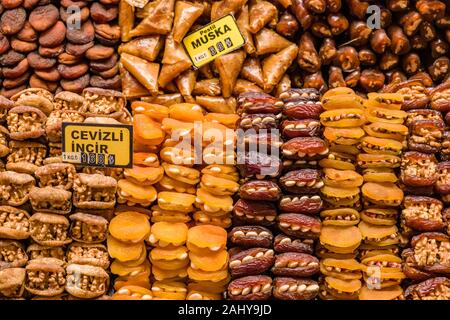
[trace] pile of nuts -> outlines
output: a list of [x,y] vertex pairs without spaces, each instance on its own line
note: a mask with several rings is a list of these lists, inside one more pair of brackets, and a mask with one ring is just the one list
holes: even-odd
[[119,71],[117,48],[120,42],[120,29],[118,25],[118,1],[105,0],[97,1],[72,1],[68,0],[60,1],[45,0],[39,1],[1,1],[0,8],[0,52],[1,80],[2,86],[0,94],[8,98],[28,87],[45,89],[53,93],[64,91],[70,91],[80,93],[88,86],[120,90],[121,82]]

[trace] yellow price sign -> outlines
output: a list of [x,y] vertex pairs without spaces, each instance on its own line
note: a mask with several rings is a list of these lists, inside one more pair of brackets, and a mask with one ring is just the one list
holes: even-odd
[[245,44],[245,40],[241,33],[233,15],[230,14],[219,19],[188,35],[182,40],[185,48],[193,63],[194,67],[198,68],[208,63],[221,56],[231,52],[241,47]]
[[129,125],[116,124],[118,125],[100,124],[75,123],[63,122],[62,127],[62,155],[63,161],[75,164],[79,164],[84,166],[132,168],[133,143],[133,127]]

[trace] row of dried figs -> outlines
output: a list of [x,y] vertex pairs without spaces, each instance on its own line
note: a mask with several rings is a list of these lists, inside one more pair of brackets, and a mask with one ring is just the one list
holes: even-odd
[[38,1],[0,1],[0,78],[2,87],[0,94],[8,98],[28,87],[45,89],[55,93],[63,90],[80,93],[87,87],[96,87],[119,90],[121,86],[119,71],[117,48],[120,41],[120,29],[118,25],[118,1],[105,0],[97,1],[63,1],[42,0]]
[[105,242],[108,235],[108,225],[116,204],[116,193],[118,182],[124,174],[123,169],[110,169],[80,166],[62,162],[61,127],[64,121],[92,123],[130,123],[131,117],[125,107],[125,101],[120,92],[91,88],[86,88],[81,95],[71,92],[62,91],[55,96],[45,89],[31,88],[19,92],[8,99],[2,96],[0,107],[1,134],[0,211],[0,292],[1,298],[68,299],[104,298],[109,289],[109,271],[110,260]]

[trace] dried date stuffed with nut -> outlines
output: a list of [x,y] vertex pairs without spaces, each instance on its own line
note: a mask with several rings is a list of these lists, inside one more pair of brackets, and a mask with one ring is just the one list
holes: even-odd
[[272,293],[272,281],[271,277],[262,275],[255,276],[250,276],[239,278],[234,280],[229,283],[227,291],[227,295],[230,300],[267,300],[271,297]]
[[230,273],[232,277],[240,277],[244,276],[257,275],[265,272],[271,268],[275,260],[274,253],[273,249],[261,248],[253,248],[241,251],[235,254],[231,254],[229,263]]
[[318,213],[322,210],[323,206],[323,202],[319,195],[284,195],[280,200],[279,204],[279,208],[282,212],[295,213],[305,214],[309,215],[313,215]]
[[329,151],[327,143],[323,140],[319,138],[315,137],[297,137],[299,138],[294,138],[284,143],[281,147],[282,152],[283,156],[289,159],[311,159],[317,160],[322,158],[326,156]]
[[276,201],[280,198],[281,194],[281,190],[275,182],[262,180],[257,180],[253,181],[249,181],[240,186],[239,193],[240,198],[248,200],[259,200],[272,201]]
[[277,276],[300,277],[308,277],[313,275],[319,272],[319,260],[315,257],[309,254],[289,252],[276,255],[274,265],[271,270],[273,274]]
[[428,153],[436,153],[440,151],[441,145],[441,141],[444,129],[444,122],[435,120],[422,120],[420,121],[415,121],[410,124],[410,135],[408,141],[408,146],[410,150]]
[[237,101],[237,114],[277,114],[281,113],[283,106],[283,102],[279,99],[265,93],[252,92],[248,92],[240,95]]
[[281,161],[278,156],[272,155],[266,155],[255,151],[251,151],[239,156],[243,157],[242,161],[239,162],[238,166],[240,173],[243,178],[250,178],[263,179],[267,177],[276,177],[280,174],[282,169],[282,165]]
[[243,247],[258,247],[269,248],[272,246],[273,236],[272,232],[268,229],[264,227],[260,226],[242,226],[240,227],[234,227],[228,234],[228,239],[231,244],[236,246]]
[[300,279],[289,277],[275,277],[273,284],[273,294],[276,299],[285,300],[310,300],[314,299],[317,295],[319,290],[319,286],[316,281],[308,279]]
[[449,193],[450,195],[450,164],[449,160],[444,162],[440,162],[437,167],[437,179],[435,185],[435,189],[438,193],[442,195],[445,202],[447,202],[448,198]]
[[421,196],[405,196],[403,204],[404,208],[402,211],[402,217],[406,226],[415,230],[424,232],[431,231],[441,231],[445,226],[442,215],[443,205],[441,201],[433,198]]
[[275,204],[271,202],[265,201],[258,201],[239,199],[236,203],[233,208],[233,218],[237,225],[249,224],[253,224],[265,226],[269,226],[274,224],[276,218],[277,212]]
[[446,82],[439,85],[434,88],[430,91],[430,104],[432,109],[442,112],[446,112],[450,111],[450,82]]
[[295,252],[300,253],[313,254],[314,250],[314,240],[310,239],[298,239],[282,234],[280,234],[275,237],[273,244],[274,249],[276,253],[280,253]]
[[284,120],[281,125],[281,129],[283,136],[287,138],[306,137],[312,137],[320,135],[321,126],[319,121],[315,119],[304,119],[300,120]]
[[405,292],[405,296],[407,300],[450,300],[450,280],[445,277],[437,277],[430,279],[426,280],[417,284],[413,284],[406,288]]
[[450,274],[450,262],[449,258],[450,246],[450,240],[449,236],[442,233],[434,232],[425,232],[412,238],[411,242],[411,246],[414,251],[414,259],[416,264],[419,269],[428,272],[442,274]]
[[249,129],[253,129],[257,132],[263,129],[269,130],[278,128],[278,120],[276,114],[245,114],[247,115],[242,115],[239,124],[240,128],[245,130]]
[[280,214],[277,218],[277,225],[280,230],[287,235],[298,238],[316,239],[319,237],[321,229],[321,223],[320,219],[303,214],[286,213]]
[[321,174],[319,170],[311,169],[303,169],[299,170],[291,171],[282,176],[279,181],[281,185],[284,189],[290,193],[297,194],[314,194],[319,192],[320,188],[324,186]]
[[437,166],[438,164],[434,154],[429,154],[421,153],[414,151],[409,151],[404,154],[402,160],[400,177],[403,183],[408,186],[417,187],[426,187],[434,185],[437,179]]

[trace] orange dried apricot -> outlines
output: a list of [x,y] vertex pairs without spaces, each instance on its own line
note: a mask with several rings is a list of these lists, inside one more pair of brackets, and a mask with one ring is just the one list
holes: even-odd
[[153,299],[153,295],[152,291],[146,288],[138,286],[132,285],[125,285],[127,286],[123,286],[114,293],[112,297],[113,300],[151,300]]
[[365,284],[361,289],[359,293],[359,300],[394,300],[403,294],[403,289],[398,285],[393,286],[381,289],[377,289],[369,288]]
[[187,243],[190,250],[189,246],[193,246],[202,249],[208,249],[212,251],[218,251],[225,248],[227,240],[227,234],[226,230],[220,227],[209,225],[203,225],[190,228],[187,234]]
[[219,123],[231,129],[236,129],[237,127],[237,123],[240,118],[239,115],[235,114],[214,113],[209,113],[205,116],[205,120],[208,121],[212,122]]
[[196,193],[196,189],[194,185],[182,182],[174,179],[166,175],[164,175],[162,179],[157,183],[156,187],[157,187],[159,191],[173,191],[181,193],[185,193],[194,194]]
[[107,244],[108,252],[110,256],[117,259],[122,262],[134,260],[138,259],[141,255],[143,250],[145,250],[145,245],[141,242],[137,243],[123,242],[115,238],[111,235],[108,235],[107,240]]
[[132,276],[137,275],[141,273],[146,273],[150,274],[151,273],[151,269],[149,261],[145,261],[140,265],[133,267],[129,267],[117,260],[115,260],[111,265],[111,272],[119,276]]
[[195,156],[193,146],[185,144],[187,145],[178,146],[167,146],[161,149],[160,154],[161,160],[168,163],[172,164],[192,167],[195,163]]
[[149,235],[150,231],[150,224],[147,216],[137,212],[130,211],[126,212],[123,212],[113,218],[110,222],[109,227],[109,231],[112,236],[123,241],[134,242],[138,242],[142,241]]
[[156,281],[170,280],[183,279],[187,277],[187,266],[183,268],[172,270],[162,269],[156,266],[152,266],[152,274]]
[[169,113],[169,108],[165,106],[141,101],[133,101],[131,104],[131,108],[134,114],[134,115],[139,114],[144,114],[159,122],[161,122],[163,119],[168,117]]
[[320,243],[327,249],[336,253],[350,253],[354,251],[360,245],[362,238],[361,232],[358,227],[354,226],[349,226],[343,227],[328,225],[324,225],[321,230],[320,239]]
[[153,120],[149,116],[142,114],[138,114],[133,117],[133,124],[135,135],[135,139],[139,142],[146,145],[157,145],[161,144],[164,140],[165,134],[161,127],[159,123]]
[[164,210],[175,211],[186,212],[186,213],[194,211],[193,205],[195,201],[196,197],[190,194],[184,193],[170,192],[164,191],[159,193],[158,194],[158,204],[160,208]]
[[127,168],[124,170],[124,174],[127,179],[134,183],[147,186],[152,185],[156,183],[161,180],[164,174],[164,170],[161,166],[159,167],[150,167],[140,166],[134,165],[133,168]]
[[197,188],[197,196],[195,200],[197,207],[203,211],[212,214],[220,212],[228,212],[232,211],[233,207],[233,199],[229,196],[222,196],[214,195],[209,192],[203,188]]
[[190,279],[196,281],[204,281],[219,282],[224,280],[228,278],[228,271],[226,267],[224,270],[214,271],[213,272],[203,271],[199,269],[194,269],[190,267],[189,267],[187,272]]
[[208,174],[203,174],[201,180],[200,186],[205,189],[212,194],[222,196],[227,196],[225,195],[231,196],[239,190],[239,184],[231,180],[218,177]]
[[208,174],[217,177],[234,181],[236,182],[239,181],[239,175],[237,171],[235,166],[229,165],[227,165],[211,164],[201,170],[202,175],[203,174]]
[[184,300],[186,296],[187,290],[185,284],[181,282],[171,281],[156,281],[153,285],[151,289],[154,297],[158,298],[165,299]]
[[114,283],[114,289],[117,290],[124,286],[129,285],[134,285],[150,289],[150,275],[151,274],[146,271],[132,276],[127,276],[117,277]]
[[152,167],[160,167],[159,162],[157,154],[153,153],[145,152],[135,152],[133,155],[133,163],[134,165],[138,165]]
[[149,237],[149,241],[153,246],[167,247],[168,245],[179,246],[185,244],[188,236],[188,227],[185,223],[180,223],[156,222],[151,228],[151,232]]
[[226,250],[221,250],[217,252],[213,252],[206,254],[197,254],[191,251],[189,254],[189,257],[191,262],[190,266],[194,269],[200,269],[204,271],[210,271],[208,272],[222,270],[224,266],[228,264],[228,254]]
[[198,105],[189,103],[181,103],[177,104],[169,106],[169,117],[177,120],[189,122],[204,121],[204,116],[205,112],[203,108]]
[[186,183],[194,185],[198,183],[200,180],[200,171],[180,165],[171,164],[167,163],[163,163],[162,165],[167,176],[168,176],[176,180]]

